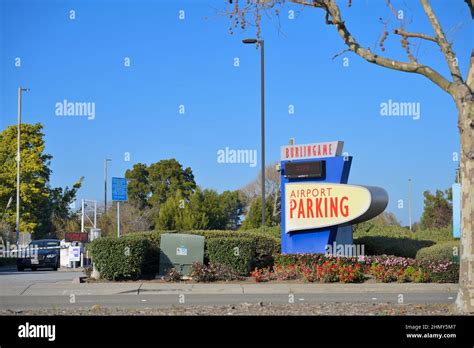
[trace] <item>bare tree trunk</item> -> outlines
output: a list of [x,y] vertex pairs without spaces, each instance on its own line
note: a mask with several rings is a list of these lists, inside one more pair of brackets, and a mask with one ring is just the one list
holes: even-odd
[[474,102],[472,92],[468,91],[456,102],[459,110],[459,123],[461,146],[460,164],[461,172],[461,238],[460,261],[460,286],[458,296],[456,303],[460,311],[464,313],[474,313],[474,235],[473,231],[474,213]]

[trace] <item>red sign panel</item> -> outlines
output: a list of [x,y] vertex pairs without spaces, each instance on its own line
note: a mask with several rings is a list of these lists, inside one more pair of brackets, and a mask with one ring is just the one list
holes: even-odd
[[88,233],[76,232],[66,232],[65,234],[65,238],[66,242],[82,242],[84,243],[88,241]]

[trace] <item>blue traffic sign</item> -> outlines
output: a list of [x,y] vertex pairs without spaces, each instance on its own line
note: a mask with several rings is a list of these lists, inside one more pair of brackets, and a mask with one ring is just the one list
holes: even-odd
[[115,201],[127,201],[127,179],[123,178],[112,177],[112,200]]

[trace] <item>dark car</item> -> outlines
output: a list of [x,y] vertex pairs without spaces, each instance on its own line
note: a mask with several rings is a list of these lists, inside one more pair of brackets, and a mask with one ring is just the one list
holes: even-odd
[[44,239],[42,240],[35,240],[31,242],[25,252],[17,260],[17,267],[18,271],[22,271],[26,268],[32,269],[33,271],[39,268],[51,268],[56,271],[60,264],[60,241],[55,239]]

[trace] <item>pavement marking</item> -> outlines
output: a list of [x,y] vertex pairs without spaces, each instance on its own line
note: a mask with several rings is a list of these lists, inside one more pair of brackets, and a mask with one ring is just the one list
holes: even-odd
[[304,298],[299,298],[299,301],[304,301]]
[[375,297],[373,297],[372,300],[377,300],[377,298]]
[[449,295],[448,299],[451,300],[454,298],[450,296]]

